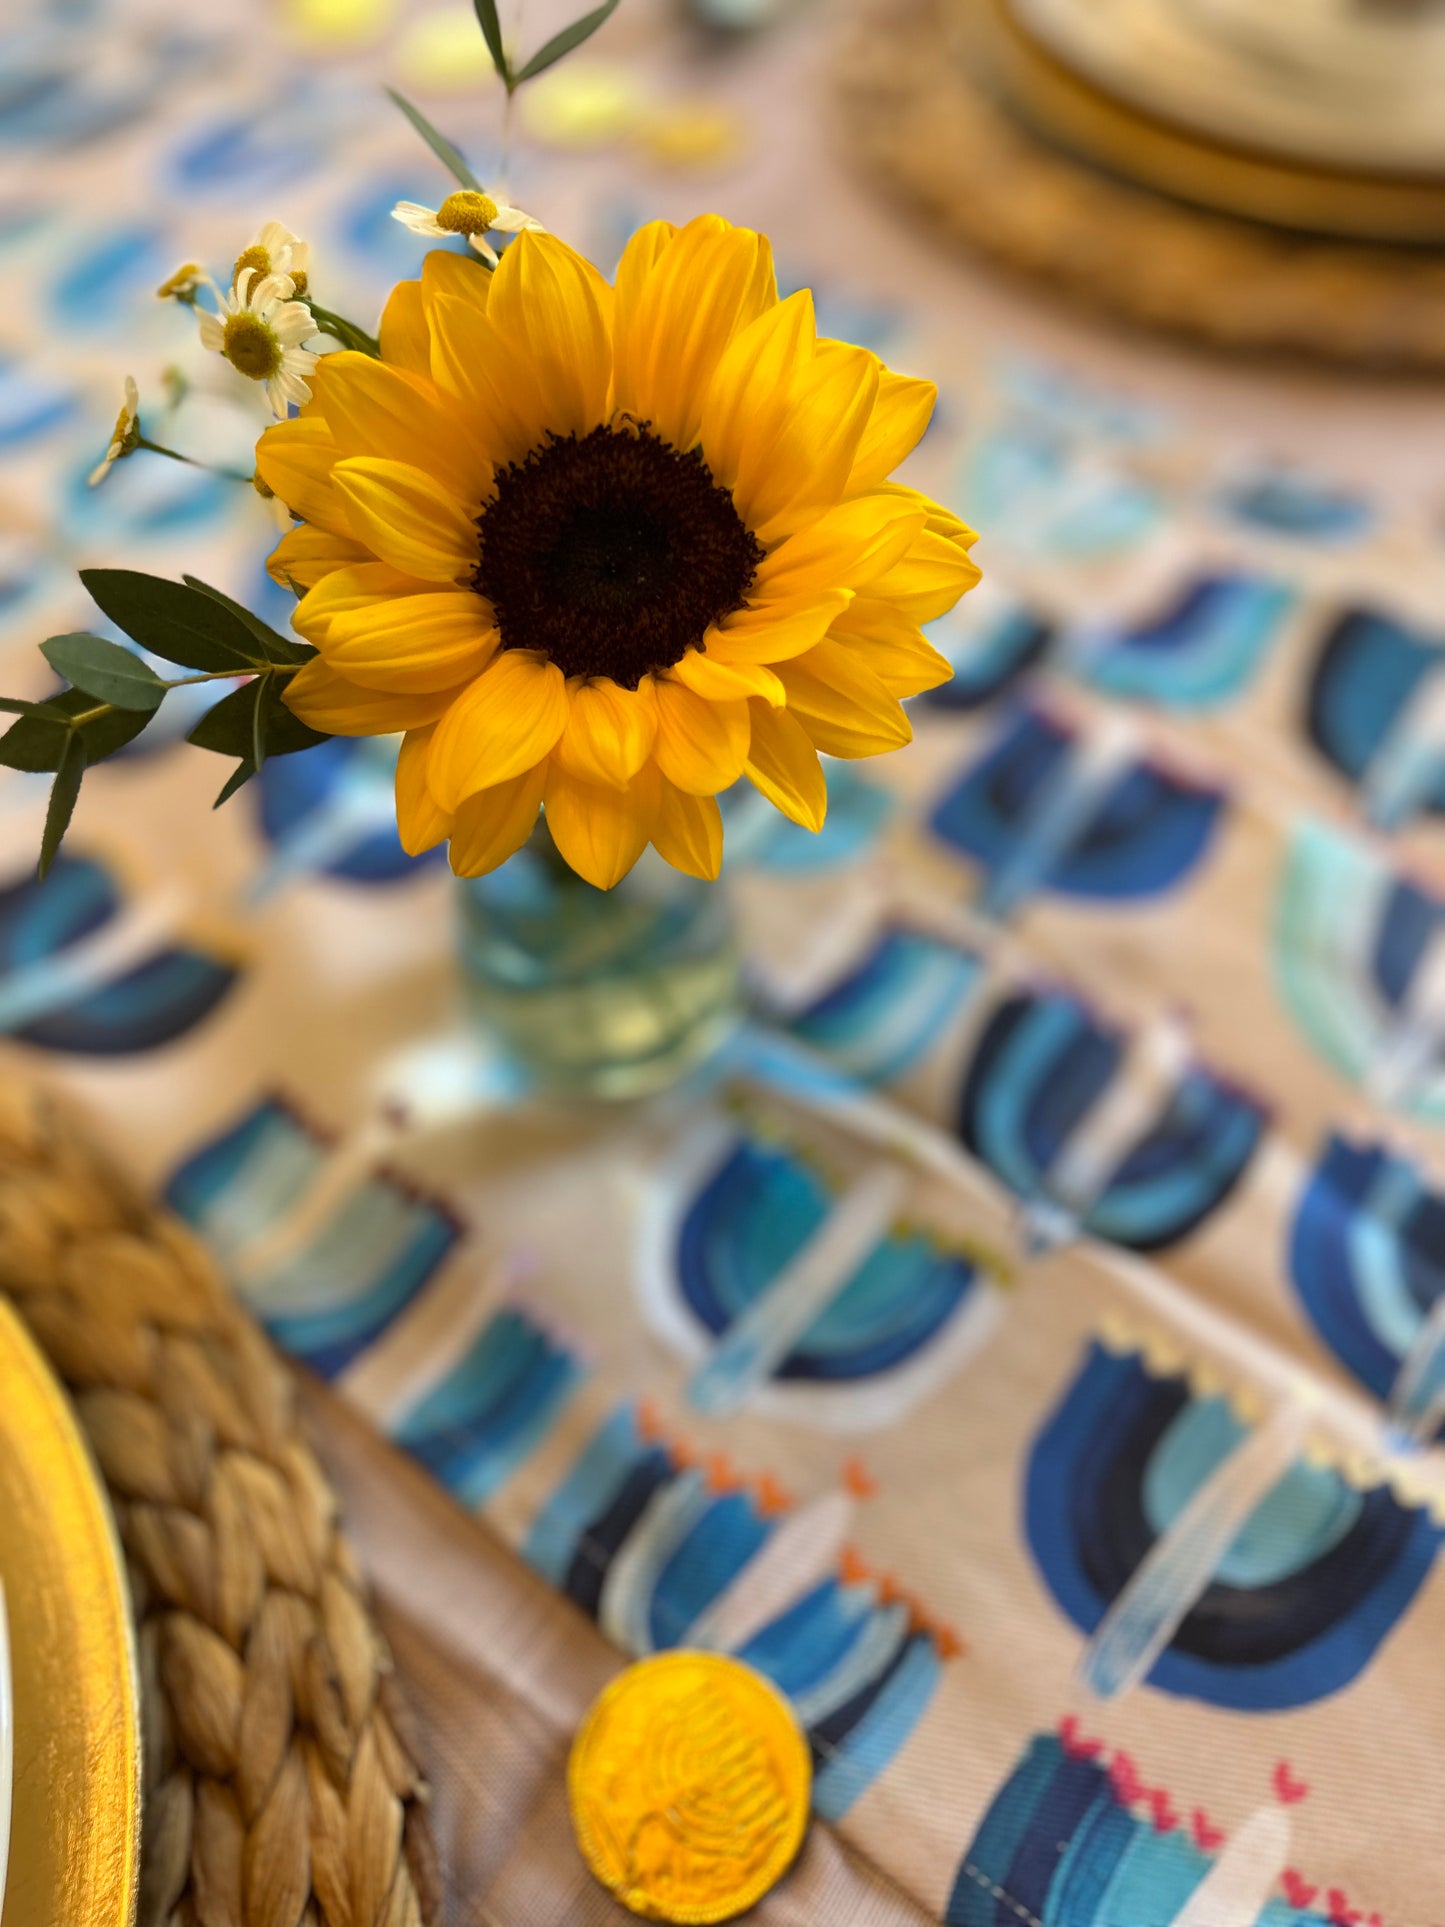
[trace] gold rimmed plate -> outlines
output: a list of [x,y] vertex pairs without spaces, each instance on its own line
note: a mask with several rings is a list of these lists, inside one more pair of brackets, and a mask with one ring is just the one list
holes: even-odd
[[0,1580],[4,1584],[12,1666],[14,1743],[10,1848],[0,1927],[27,1927],[64,1922],[66,1927],[132,1927],[139,1862],[140,1751],[134,1650],[124,1578],[105,1493],[64,1395],[12,1308],[0,1298]]

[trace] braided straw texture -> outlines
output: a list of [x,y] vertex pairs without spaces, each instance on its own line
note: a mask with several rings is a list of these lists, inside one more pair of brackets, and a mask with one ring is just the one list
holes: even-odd
[[267,1342],[230,1298],[200,1244],[115,1172],[53,1098],[0,1075],[0,1282],[68,1388],[109,1488],[127,1561],[137,1630],[145,1764],[139,1927],[423,1927],[441,1911],[419,1769],[399,1726],[389,1657],[368,1614],[357,1569],[337,1525],[335,1495],[299,1431],[289,1376]]
[[[839,116],[849,158],[892,186],[937,232],[1128,321],[1238,352],[1357,365],[1397,374],[1438,375],[1445,370],[1445,260],[1438,249],[1378,246],[1290,234],[1180,203],[1078,162],[1005,111],[985,73],[972,71],[945,25],[942,0],[913,0],[862,20],[846,37],[836,76]],[[988,9],[975,7],[982,35]]]

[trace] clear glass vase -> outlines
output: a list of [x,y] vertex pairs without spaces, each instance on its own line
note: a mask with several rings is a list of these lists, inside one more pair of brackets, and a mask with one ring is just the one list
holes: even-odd
[[475,1016],[544,1087],[561,1093],[613,1099],[642,1095],[670,1084],[713,1053],[735,1021],[740,1007],[740,969],[731,913],[723,888],[681,875],[648,849],[629,875],[607,893],[587,884],[563,863],[543,821],[528,844],[499,870],[459,884],[461,955],[468,998]]

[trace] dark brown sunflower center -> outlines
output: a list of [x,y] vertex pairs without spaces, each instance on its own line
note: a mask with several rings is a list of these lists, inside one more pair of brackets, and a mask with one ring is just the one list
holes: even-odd
[[495,610],[502,646],[541,650],[569,676],[605,676],[633,689],[647,672],[668,667],[701,642],[709,625],[741,606],[764,552],[697,452],[682,453],[643,426],[553,439],[497,474],[495,495],[478,518],[482,555],[473,581]]

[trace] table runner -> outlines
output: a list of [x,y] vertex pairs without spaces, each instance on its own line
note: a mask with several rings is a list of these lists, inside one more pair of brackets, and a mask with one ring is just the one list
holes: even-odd
[[[940,413],[910,475],[981,525],[987,586],[934,632],[960,677],[914,713],[915,746],[867,770],[835,764],[829,825],[816,841],[737,804],[728,832],[757,1018],[709,1075],[648,1107],[608,1113],[546,1105],[469,1040],[452,959],[448,879],[395,846],[385,748],[347,743],[268,768],[237,805],[210,816],[215,770],[172,743],[97,771],[51,881],[27,876],[44,796],[9,776],[0,1014],[19,1051],[76,1090],[214,1246],[275,1338],[400,1444],[626,1652],[704,1637],[737,1647],[790,1690],[815,1743],[818,1812],[926,1916],[966,1924],[1426,1927],[1444,1872],[1431,1792],[1445,1714],[1433,1683],[1445,1612],[1436,1560],[1445,1496],[1433,1427],[1442,1111],[1435,938],[1443,896],[1431,716],[1441,551],[1422,455],[1433,414],[1417,400],[1144,363],[1058,328],[1043,360],[1016,347],[1039,324],[866,215],[769,105],[818,75],[808,24],[722,71],[695,67],[656,13],[615,29],[651,86],[702,89],[740,115],[756,149],[736,174],[680,181],[620,153],[599,164],[529,151],[530,201],[604,261],[636,219],[706,202],[776,227],[785,277],[818,287],[823,324],[941,380]],[[158,461],[83,490],[114,406],[100,379],[183,353],[151,286],[184,254],[225,257],[239,228],[274,212],[313,238],[359,312],[421,256],[386,210],[429,189],[431,165],[375,109],[375,77],[406,52],[405,25],[373,55],[312,66],[231,14],[181,35],[126,7],[95,19],[86,52],[33,37],[20,51],[56,84],[5,110],[24,167],[1,258],[14,334],[3,423],[16,542],[6,566],[6,662],[21,665],[38,636],[93,624],[73,564],[188,568],[284,613],[260,566],[271,536],[259,505]],[[723,1345],[828,1215],[860,1213],[848,1289],[812,1318],[762,1312],[764,1366]],[[173,434],[215,428],[242,454],[255,425],[202,364]],[[437,120],[492,128],[495,104],[462,95]],[[478,1105],[444,1124],[464,1064]],[[785,154],[821,192],[801,215]],[[877,274],[846,243],[865,218]]]

